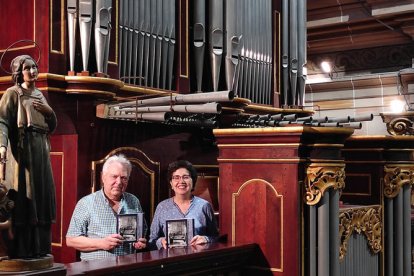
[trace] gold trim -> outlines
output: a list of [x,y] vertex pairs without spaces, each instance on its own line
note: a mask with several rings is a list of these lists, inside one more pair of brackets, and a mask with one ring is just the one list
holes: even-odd
[[384,170],[385,174],[384,179],[384,196],[388,198],[394,198],[399,194],[400,190],[403,185],[413,185],[414,181],[414,165],[404,165],[390,164],[384,166]]
[[382,210],[381,206],[370,206],[366,207],[351,208],[340,210],[339,221],[339,234],[341,242],[340,245],[340,252],[339,256],[340,260],[343,260],[347,252],[348,241],[354,232],[360,234],[363,232],[368,241],[368,245],[374,255],[378,253],[382,250]]
[[330,188],[337,190],[342,190],[345,186],[345,164],[337,164],[337,166],[331,166],[333,165],[328,163],[326,164],[311,164],[306,168],[305,191],[304,200],[307,205],[316,205],[324,195],[325,191]]
[[239,188],[237,192],[232,194],[232,242],[231,240],[233,247],[235,244],[235,238],[236,234],[235,223],[236,201],[236,197],[238,197],[243,189],[247,186],[255,182],[265,183],[264,184],[272,189],[276,196],[276,198],[280,198],[282,209],[281,207],[280,214],[281,220],[280,220],[282,224],[280,227],[280,237],[281,245],[280,250],[281,261],[280,259],[281,267],[279,268],[270,268],[270,270],[273,271],[279,272],[283,272],[284,256],[283,254],[284,250],[284,238],[283,240],[284,234],[284,212],[283,195],[279,195],[276,189],[268,182],[262,179],[250,179],[242,184]]
[[51,91],[61,93],[66,93],[66,90],[62,88],[50,87],[42,87],[37,89],[40,89],[38,90],[45,91]]
[[111,97],[115,97],[116,95],[115,93],[111,92],[104,91],[100,90],[80,89],[66,89],[65,91],[69,94],[96,94],[103,95]]
[[123,83],[124,85],[119,89],[123,92],[131,92],[140,93],[153,94],[163,96],[170,96],[170,94],[175,95],[177,95],[178,94],[171,91],[153,88],[149,87],[136,86],[132,86]]
[[120,87],[121,87],[125,84],[122,81],[115,79],[99,77],[83,76],[65,76],[65,80],[68,82],[85,83],[90,83],[109,84],[114,85]]
[[60,211],[61,215],[60,228],[60,243],[53,243],[52,241],[51,245],[54,246],[62,247],[63,241],[62,243],[63,237],[63,219],[64,201],[64,152],[50,152],[50,155],[61,156],[62,163],[62,167],[61,183],[61,207]]

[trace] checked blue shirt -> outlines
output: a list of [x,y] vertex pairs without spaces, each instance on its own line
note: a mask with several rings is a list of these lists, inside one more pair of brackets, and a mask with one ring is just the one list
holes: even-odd
[[[66,237],[72,237],[85,236],[91,238],[103,238],[109,235],[117,233],[117,221],[116,214],[111,207],[107,199],[104,194],[102,189],[98,191],[82,198],[77,204],[73,213]],[[90,252],[81,252],[80,256],[82,260],[87,260],[98,259],[106,257],[130,254],[135,253],[135,250],[130,242],[117,247],[110,251],[101,250]],[[125,192],[120,203],[119,214],[129,214],[143,212],[139,200],[134,195]],[[144,237],[147,229],[145,221],[144,222]]]

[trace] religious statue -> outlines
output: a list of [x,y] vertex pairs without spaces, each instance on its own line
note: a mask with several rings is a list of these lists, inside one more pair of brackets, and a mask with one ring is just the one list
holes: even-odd
[[6,206],[11,214],[11,233],[7,242],[8,257],[12,259],[42,258],[51,253],[51,223],[55,222],[56,214],[55,189],[50,159],[50,150],[49,135],[56,127],[57,122],[55,113],[49,105],[41,91],[35,87],[35,83],[38,77],[38,64],[31,56],[21,55],[12,59],[10,67],[14,85],[6,90],[0,101],[0,163],[6,166],[5,170],[0,170],[0,178],[8,189],[14,203]]

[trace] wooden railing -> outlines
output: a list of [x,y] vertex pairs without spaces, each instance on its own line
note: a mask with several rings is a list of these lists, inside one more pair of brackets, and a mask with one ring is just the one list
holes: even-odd
[[66,265],[67,271],[67,275],[114,275],[118,274],[127,275],[198,275],[202,274],[215,275],[219,275],[237,274],[245,270],[248,265],[254,265],[253,260],[257,261],[257,256],[261,256],[259,247],[255,244],[250,244],[234,246],[221,243],[210,244],[178,248],[164,249],[122,256],[105,258],[98,260],[74,262]]

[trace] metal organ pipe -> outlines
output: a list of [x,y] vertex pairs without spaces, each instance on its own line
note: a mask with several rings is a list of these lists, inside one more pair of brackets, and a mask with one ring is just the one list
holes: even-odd
[[77,11],[78,9],[76,0],[68,0],[67,4],[68,24],[68,33],[69,49],[70,71],[74,71],[75,69],[75,51],[76,39]]
[[226,77],[226,84],[228,90],[233,90],[235,73],[235,69],[238,63],[239,53],[239,38],[236,32],[236,2],[239,0],[225,0],[225,15],[226,37],[226,55],[225,59]]
[[111,0],[96,0],[96,6],[95,35],[95,51],[97,66],[97,72],[107,74],[107,69],[109,50],[110,33],[111,25]]
[[307,33],[306,29],[307,15],[307,11],[306,0],[298,0],[298,34],[297,32],[298,38],[298,82],[297,101],[297,105],[302,107],[304,104],[305,88],[305,84],[307,76],[307,70],[306,66],[307,60]]
[[201,92],[202,88],[203,75],[206,38],[206,21],[205,10],[206,4],[205,0],[194,0],[194,22],[193,33],[194,39],[193,43],[194,49],[195,71],[196,82],[197,92]]
[[82,59],[83,71],[88,71],[88,66],[89,54],[91,35],[92,25],[93,9],[92,0],[79,0],[79,14],[80,38],[82,55]]
[[191,94],[181,94],[168,96],[149,99],[132,101],[122,103],[118,103],[115,105],[119,107],[144,106],[150,106],[166,104],[167,105],[171,104],[194,103],[217,102],[228,102],[234,99],[234,91],[222,91],[220,92],[214,92]]
[[211,63],[212,68],[212,73],[213,91],[218,91],[220,72],[222,59],[223,49],[223,2],[220,0],[209,0],[209,13],[210,17],[209,36],[209,52]]

